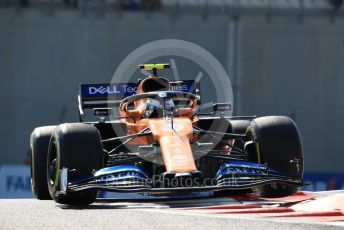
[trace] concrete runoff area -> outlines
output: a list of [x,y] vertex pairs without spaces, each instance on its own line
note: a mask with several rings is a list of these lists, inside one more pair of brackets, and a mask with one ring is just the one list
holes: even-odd
[[[336,194],[317,194],[299,193],[291,197],[280,199],[260,199],[250,195],[216,198],[182,199],[171,199],[167,198],[157,199],[100,199],[94,204],[83,207],[71,207],[58,204],[52,201],[41,201],[33,199],[0,199],[0,220],[2,229],[111,229],[226,229],[233,228],[238,230],[243,229],[295,229],[344,229],[344,217],[343,210],[332,210],[334,203],[331,198],[338,199],[342,198],[343,193]],[[326,217],[332,217],[332,219],[315,220],[311,215],[300,215],[301,211],[312,213],[309,209],[313,201],[319,208],[320,204],[326,205],[326,201],[330,201],[328,211],[323,213]],[[287,210],[296,206],[296,217],[291,215],[292,211]],[[292,202],[299,203],[293,206]]]

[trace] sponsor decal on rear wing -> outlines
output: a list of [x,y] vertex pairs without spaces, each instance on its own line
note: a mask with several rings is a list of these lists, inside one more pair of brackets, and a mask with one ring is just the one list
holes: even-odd
[[186,92],[196,94],[200,93],[199,92],[199,83],[194,81],[195,80],[181,80],[183,81],[170,82],[170,90],[173,91],[177,91]]
[[91,99],[101,99],[109,97],[119,99],[123,99],[128,96],[130,96],[136,93],[137,88],[137,84],[133,83],[119,83],[115,84],[82,84],[80,90],[81,96],[82,98]]
[[[108,108],[109,107],[113,108],[117,107],[121,100],[136,93],[137,87],[137,83],[106,83],[102,84],[80,84],[80,91],[78,97],[79,106],[80,120],[83,121],[84,119],[84,109]],[[192,80],[182,80],[180,81],[170,82],[170,91],[178,91],[192,93],[200,96],[199,83]]]
[[[114,84],[81,84],[80,91],[82,98],[95,99],[111,97],[114,98],[123,99],[136,93],[137,88],[137,84],[133,83],[118,83]],[[170,82],[170,90],[175,91],[187,92],[192,93],[196,93],[197,85],[196,87],[195,81],[191,80],[183,80],[185,81]]]

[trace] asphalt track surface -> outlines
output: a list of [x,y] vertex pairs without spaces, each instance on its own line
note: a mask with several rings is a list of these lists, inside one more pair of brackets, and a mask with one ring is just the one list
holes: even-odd
[[160,229],[158,230],[177,229],[234,229],[238,230],[243,229],[247,230],[252,229],[277,229],[275,230],[290,229],[344,229],[343,225],[334,225],[326,223],[319,223],[308,221],[258,219],[237,215],[211,215],[185,212],[181,211],[183,207],[210,205],[219,205],[223,203],[230,203],[230,200],[222,198],[205,198],[196,200],[149,200],[139,201],[107,200],[99,201],[89,206],[77,208],[73,208],[58,204],[52,201],[41,201],[34,199],[4,199],[0,200],[0,229],[113,229]]

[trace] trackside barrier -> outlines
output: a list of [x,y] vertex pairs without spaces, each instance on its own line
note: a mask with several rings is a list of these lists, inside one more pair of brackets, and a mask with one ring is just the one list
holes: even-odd
[[344,173],[321,173],[311,172],[307,172],[304,174],[304,178],[305,182],[309,183],[310,185],[302,188],[302,191],[317,191],[338,190],[344,190]]
[[31,191],[31,186],[30,167],[26,165],[0,165],[0,198],[33,198],[33,195]]

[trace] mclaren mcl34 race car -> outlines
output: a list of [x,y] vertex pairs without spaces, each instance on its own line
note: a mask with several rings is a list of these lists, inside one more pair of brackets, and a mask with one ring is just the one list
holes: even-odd
[[38,199],[53,199],[58,203],[70,205],[88,205],[95,201],[100,190],[125,193],[141,193],[151,195],[196,193],[204,191],[210,191],[216,194],[253,193],[261,197],[279,197],[293,195],[303,183],[303,156],[301,140],[297,127],[291,118],[282,116],[252,117],[248,116],[238,117],[225,117],[225,112],[231,109],[231,104],[217,103],[213,105],[213,113],[201,114],[198,109],[201,103],[199,82],[188,80],[173,82],[157,75],[157,70],[169,68],[169,64],[140,64],[141,69],[152,71],[152,75],[134,83],[88,84],[81,84],[78,98],[80,119],[80,123],[66,123],[55,126],[38,127],[33,130],[30,140],[32,191]]

